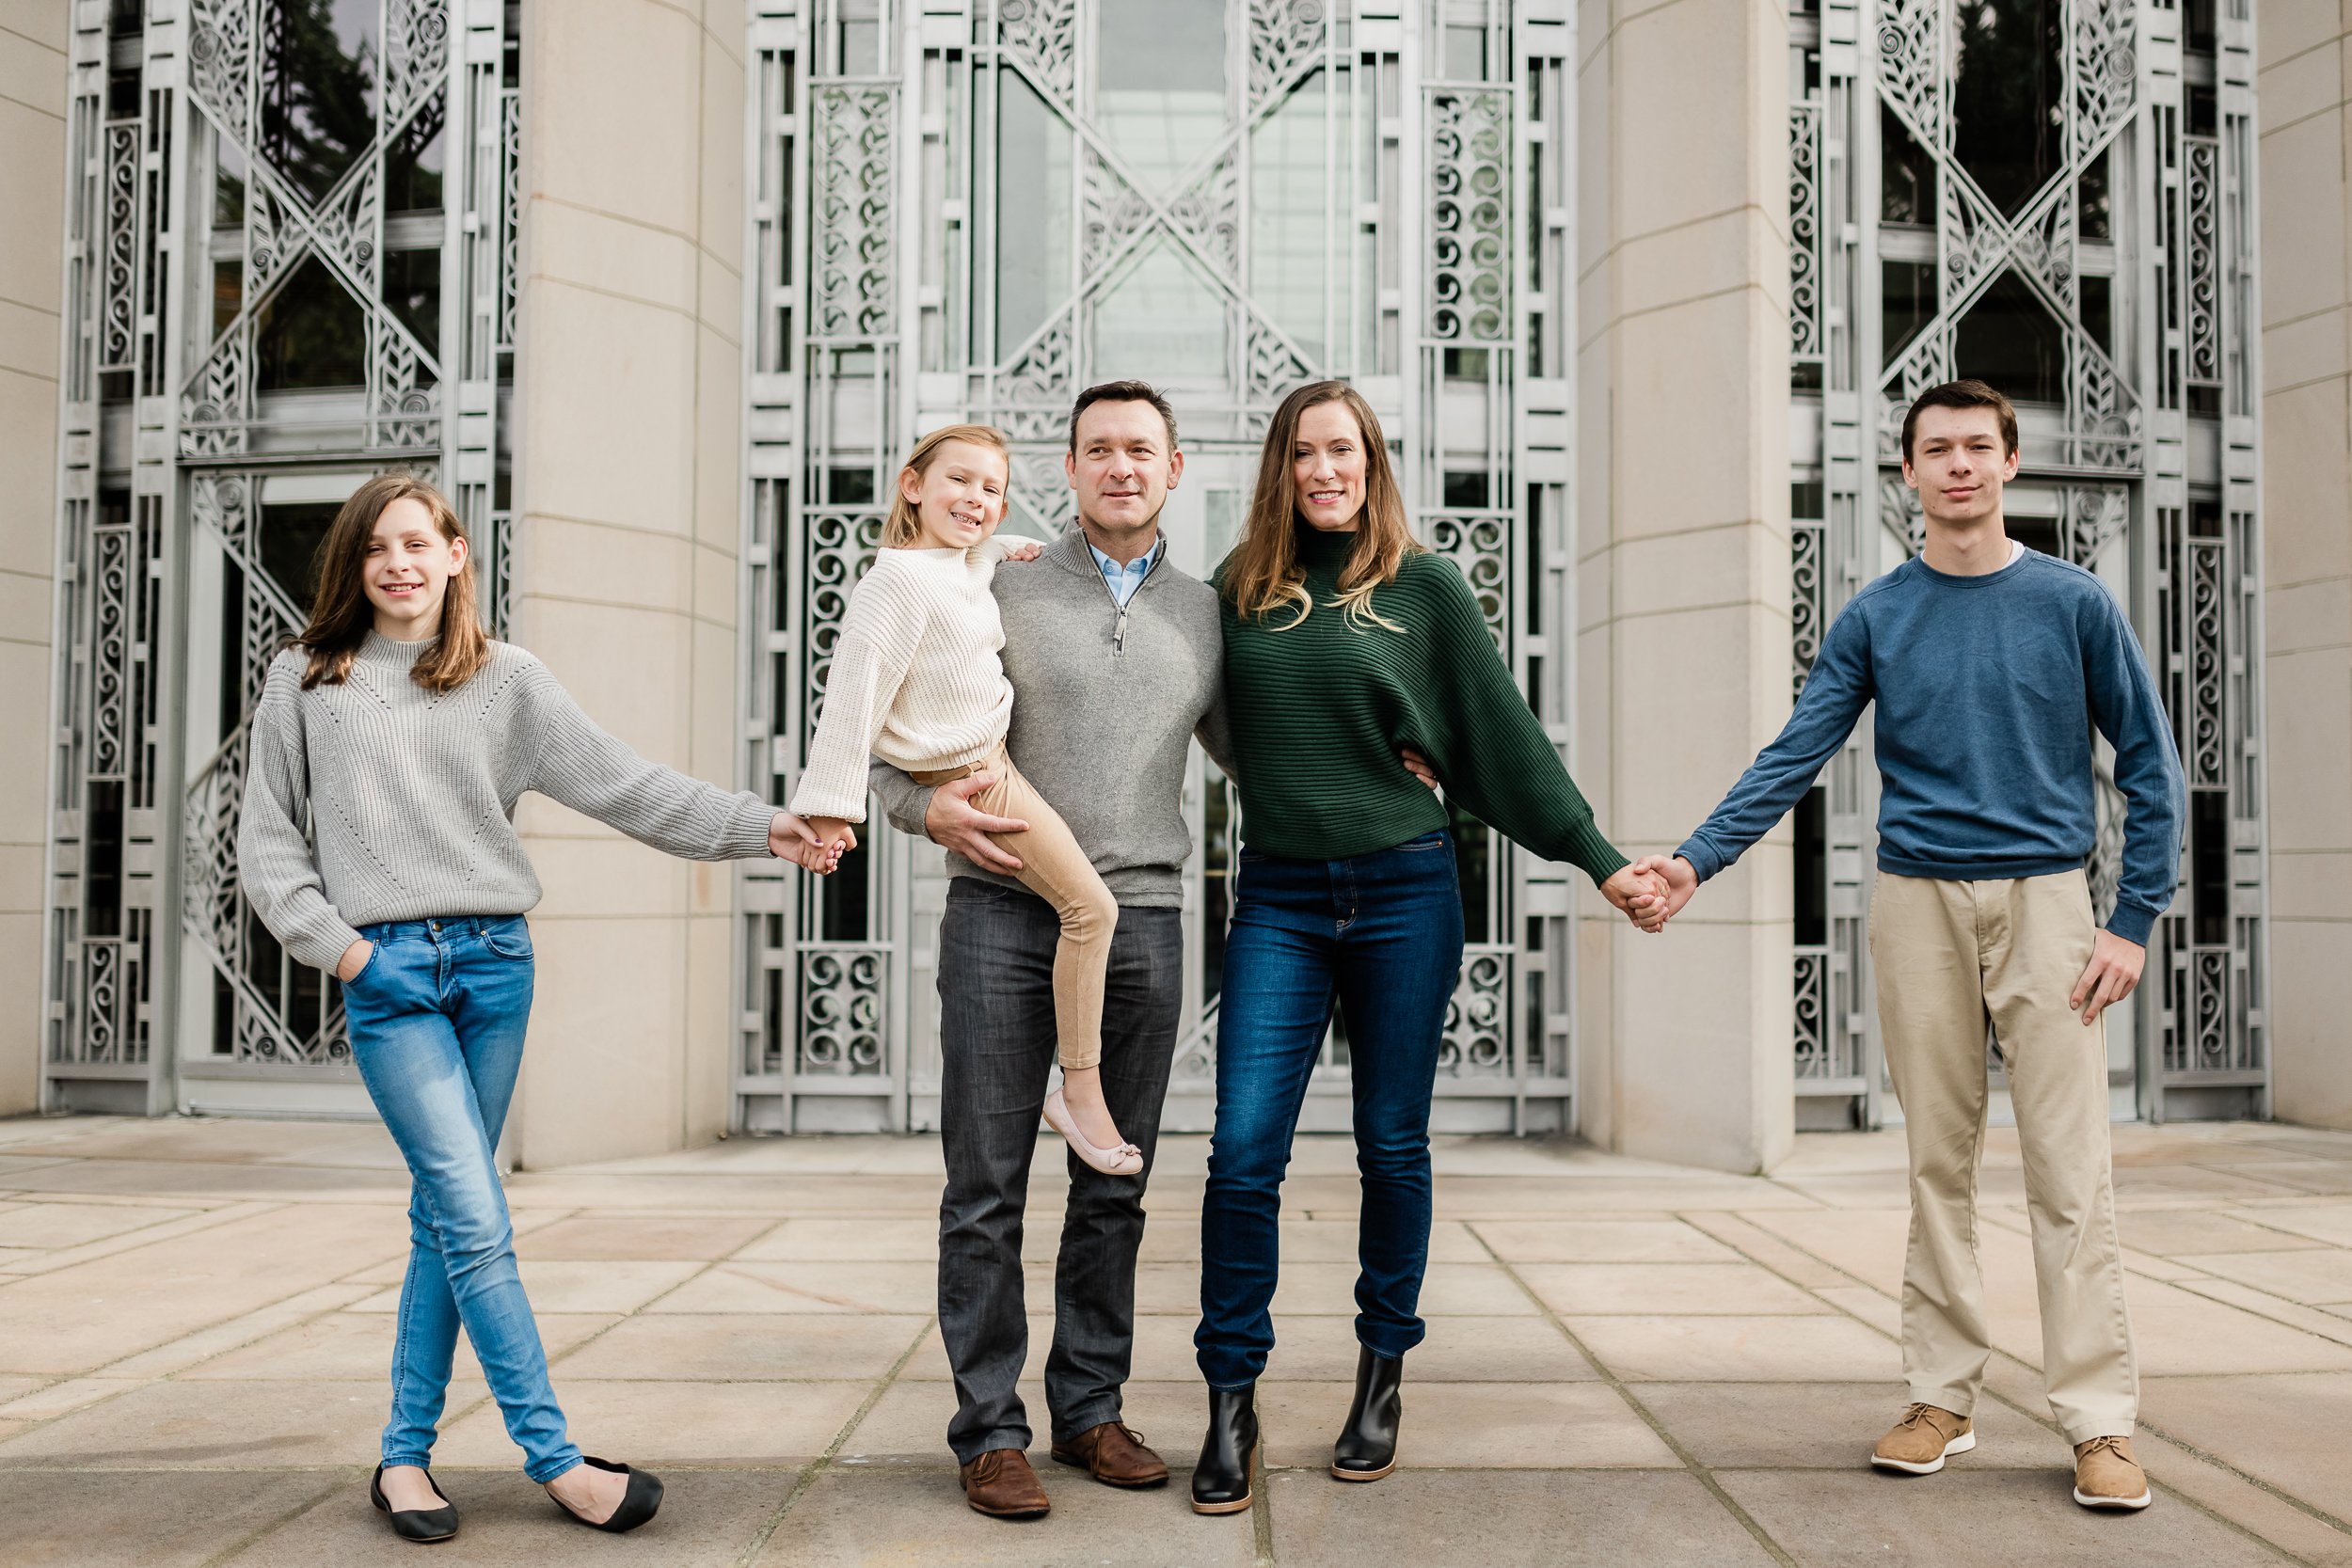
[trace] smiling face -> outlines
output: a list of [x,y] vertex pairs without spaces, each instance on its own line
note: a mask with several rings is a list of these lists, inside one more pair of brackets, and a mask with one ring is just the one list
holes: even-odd
[[1008,503],[1009,468],[1004,452],[969,441],[952,440],[942,444],[922,474],[907,468],[899,476],[901,495],[917,512],[917,533],[912,547],[966,549],[991,536],[1003,522]]
[[425,505],[413,497],[402,497],[383,506],[364,551],[361,570],[363,588],[374,613],[374,630],[396,641],[420,641],[437,635],[440,628],[443,604],[451,579],[465,569],[468,554],[466,541],[444,536]]
[[1931,406],[1919,409],[1913,436],[1912,451],[1903,467],[1905,481],[1920,494],[1923,512],[1929,520],[1951,528],[1967,528],[2001,514],[2003,485],[2017,475],[2020,455],[2005,449],[1998,415],[1993,408]]
[[1314,404],[1301,412],[1292,455],[1292,472],[1296,514],[1314,528],[1328,531],[1355,531],[1366,499],[1367,460],[1361,432],[1355,417],[1344,402],[1336,399]]
[[1168,492],[1178,484],[1184,467],[1184,454],[1172,446],[1167,421],[1152,404],[1139,401],[1107,399],[1089,405],[1079,416],[1072,450],[1064,457],[1082,525],[1089,540],[1116,559],[1130,560],[1150,548]]

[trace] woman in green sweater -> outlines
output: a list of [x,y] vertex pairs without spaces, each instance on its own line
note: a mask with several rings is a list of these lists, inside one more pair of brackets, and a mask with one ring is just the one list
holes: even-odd
[[1375,1481],[1394,1468],[1402,1358],[1425,1334],[1417,1308],[1433,1209],[1427,1132],[1440,1037],[1466,940],[1446,807],[1397,760],[1406,747],[1426,755],[1452,800],[1535,853],[1582,867],[1616,907],[1645,920],[1665,890],[1631,869],[1604,835],[1498,654],[1483,614],[1457,569],[1413,541],[1375,415],[1353,388],[1331,380],[1297,388],[1274,415],[1244,538],[1217,573],[1226,652],[1226,695],[1244,828],[1236,900],[1225,958],[1216,1070],[1216,1119],[1203,1213],[1202,1318],[1195,1342],[1211,1400],[1211,1423],[1192,1485],[1197,1512],[1236,1513],[1249,1506],[1254,1385],[1274,1341],[1268,1306],[1277,1287],[1279,1191],[1305,1091],[1337,1003],[1346,1017],[1360,1181],[1358,1392],[1331,1465],[1340,1480]]

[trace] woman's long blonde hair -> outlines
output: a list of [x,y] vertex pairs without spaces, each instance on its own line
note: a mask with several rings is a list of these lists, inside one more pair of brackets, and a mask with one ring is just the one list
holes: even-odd
[[1358,424],[1366,463],[1365,498],[1353,549],[1340,575],[1336,603],[1353,626],[1375,624],[1393,631],[1404,630],[1376,614],[1370,602],[1375,588],[1394,581],[1404,559],[1423,549],[1412,536],[1378,419],[1361,394],[1343,381],[1327,380],[1303,385],[1288,394],[1272,417],[1242,540],[1232,553],[1223,579],[1224,592],[1242,614],[1261,621],[1279,606],[1295,606],[1297,615],[1275,630],[1289,630],[1303,623],[1315,607],[1297,558],[1295,536],[1297,508],[1292,458],[1303,415],[1309,408],[1333,402],[1343,404]]
[[[316,591],[309,625],[293,641],[308,653],[308,666],[300,686],[307,690],[322,684],[341,684],[347,678],[354,657],[373,624],[373,608],[365,592],[364,574],[367,549],[384,508],[405,498],[423,505],[444,540],[468,541],[465,525],[448,499],[434,485],[408,472],[381,473],[359,486],[339,510],[318,551]],[[472,558],[448,580],[437,642],[416,660],[411,679],[434,692],[450,692],[469,681],[490,659],[489,635],[480,617]]]
[[906,547],[920,536],[919,507],[905,498],[902,481],[904,474],[912,471],[920,482],[946,444],[960,442],[991,448],[1006,458],[1009,506],[1010,454],[1007,436],[995,427],[977,424],[952,424],[931,432],[920,438],[907,458],[892,486],[892,503],[881,541],[885,547]]

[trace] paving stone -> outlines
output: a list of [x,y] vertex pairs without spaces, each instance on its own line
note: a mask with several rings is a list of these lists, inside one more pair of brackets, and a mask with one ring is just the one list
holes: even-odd
[[[625,1313],[638,1310],[668,1293],[702,1271],[707,1265],[691,1260],[601,1260],[583,1262],[519,1259],[519,1271],[524,1289],[535,1311],[554,1313]],[[396,1283],[353,1306],[352,1311],[396,1313],[402,1288]]]
[[[952,1462],[946,1433],[957,1403],[951,1384],[932,1382],[900,1382],[888,1388],[841,1447],[838,1463],[850,1464]],[[1188,1471],[1206,1424],[1206,1397],[1199,1381],[1153,1382],[1132,1380],[1122,1388],[1121,1420],[1143,1433],[1150,1446],[1173,1466]],[[1031,1463],[1041,1468],[1048,1465],[1053,1423],[1042,1384],[1033,1373],[1018,1389],[1032,1432]]]
[[1813,1294],[1752,1263],[1642,1263],[1526,1264],[1517,1271],[1545,1304],[1560,1313],[1576,1315],[1663,1314],[1804,1315],[1831,1313],[1836,1309]]
[[1718,1476],[1722,1486],[1804,1568],[1948,1568],[1953,1565],[2131,1563],[2132,1568],[2266,1568],[2288,1563],[2286,1557],[2166,1495],[2137,1513],[2095,1513],[2073,1503],[2071,1471],[1970,1470],[1954,1464],[1931,1479],[1804,1471],[1728,1471]]
[[1845,1317],[1574,1317],[1563,1321],[1617,1376],[1628,1381],[1852,1381],[1859,1375],[1879,1375],[1892,1384],[1900,1371],[1898,1347],[1881,1335]]
[[711,1268],[664,1297],[653,1309],[661,1312],[777,1312],[929,1314],[937,1308],[937,1264],[904,1261],[802,1261],[781,1262],[730,1261]]
[[373,1463],[380,1453],[380,1435],[389,1405],[388,1379],[380,1376],[366,1381],[249,1382],[155,1382],[47,1423],[0,1447],[0,1467],[33,1464],[67,1469],[246,1468]]
[[1268,1480],[1268,1501],[1277,1563],[1409,1565],[1413,1568],[1625,1568],[1636,1564],[1707,1564],[1710,1568],[1760,1568],[1773,1560],[1737,1520],[1687,1474],[1402,1470],[1376,1484],[1347,1484],[1315,1472],[1280,1472]]
[[536,1260],[708,1260],[726,1257],[778,1225],[776,1220],[764,1216],[737,1214],[641,1213],[598,1212],[564,1218],[517,1237],[517,1255],[527,1263]]
[[2242,1283],[2297,1303],[2315,1306],[2352,1303],[2352,1251],[2329,1247],[2274,1251],[2248,1251],[2190,1255],[2180,1259],[2216,1276]]
[[2231,1215],[2251,1224],[2346,1247],[2352,1247],[2352,1201],[2312,1205],[2271,1205],[2230,1211]]
[[85,1244],[202,1212],[195,1208],[50,1202],[17,1206],[0,1216],[0,1246],[14,1248],[62,1248]]
[[1738,1262],[1740,1256],[1730,1247],[1679,1220],[1577,1221],[1515,1219],[1480,1221],[1472,1227],[1505,1263],[1648,1263]]
[[1250,1516],[1210,1518],[1192,1514],[1184,1482],[1136,1492],[1103,1486],[1074,1470],[1047,1465],[1040,1472],[1054,1507],[1048,1517],[1028,1521],[990,1520],[974,1513],[963,1502],[952,1462],[933,1465],[861,1467],[835,1465],[823,1472],[788,1513],[755,1562],[756,1568],[909,1568],[946,1563],[1036,1568],[1107,1563],[1122,1568],[1243,1568],[1256,1560]]
[[0,1559],[13,1568],[195,1568],[347,1483],[342,1477],[312,1472],[246,1473],[230,1477],[201,1472],[103,1473],[83,1471],[14,1471],[8,1476],[5,1535]]
[[564,1378],[738,1381],[789,1379],[873,1381],[886,1374],[914,1343],[928,1320],[912,1316],[782,1313],[767,1315],[645,1313],[628,1318],[586,1346],[559,1359],[558,1375]]
[[[733,1563],[788,1497],[799,1472],[789,1469],[664,1469],[660,1473],[666,1490],[661,1511],[652,1522],[627,1535],[610,1535],[564,1520],[543,1491],[517,1471],[482,1472],[443,1465],[436,1467],[436,1480],[461,1513],[460,1534],[431,1548],[432,1568],[571,1568],[575,1564],[611,1563],[634,1568],[697,1568]],[[398,1540],[367,1499],[367,1471],[342,1478],[326,1499],[230,1560],[238,1568],[373,1568],[405,1560],[415,1549]]]
[[2321,1244],[2315,1242],[2283,1236],[2277,1230],[2201,1208],[2131,1211],[2118,1214],[2121,1237],[2128,1247],[2169,1259],[2183,1258],[2186,1255],[2271,1251]]
[[[1643,1384],[1632,1391],[1700,1464],[1710,1467],[1858,1469],[1866,1466],[1870,1449],[1901,1415],[1906,1400],[1900,1382],[1883,1383],[1771,1383]],[[1947,1463],[1976,1468],[2065,1468],[2072,1455],[2063,1440],[1996,1400],[1981,1399],[1974,1414],[1978,1449]]]
[[2342,1519],[2352,1519],[2352,1373],[2194,1378],[2143,1377],[2141,1415],[2149,1424]]

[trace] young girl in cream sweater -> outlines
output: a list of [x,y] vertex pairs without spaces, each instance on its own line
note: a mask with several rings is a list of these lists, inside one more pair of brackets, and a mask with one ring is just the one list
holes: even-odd
[[1035,559],[1039,545],[995,538],[1008,504],[1009,453],[1002,433],[981,425],[953,425],[923,437],[902,468],[879,554],[850,597],[823,696],[823,707],[791,808],[807,818],[819,842],[802,850],[807,868],[825,873],[855,840],[850,825],[865,820],[869,752],[929,786],[985,772],[993,781],[971,800],[982,812],[1025,820],[1026,832],[992,836],[1021,862],[1017,879],[1053,907],[1061,925],[1053,976],[1062,1087],[1046,1098],[1044,1117],[1089,1166],[1118,1176],[1140,1172],[1142,1152],[1120,1137],[1101,1086],[1101,1021],[1116,903],[1059,815],[1013,767],[1005,747],[1014,696],[997,657],[1005,639],[990,582],[1001,561]]

